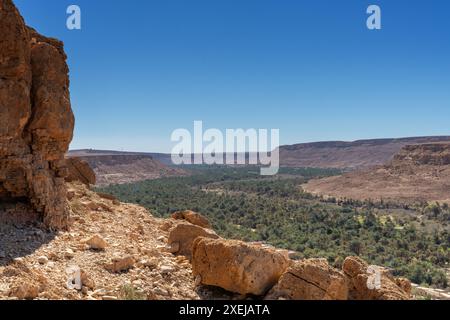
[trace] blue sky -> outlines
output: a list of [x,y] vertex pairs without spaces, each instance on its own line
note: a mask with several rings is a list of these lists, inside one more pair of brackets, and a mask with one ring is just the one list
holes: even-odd
[[[14,0],[27,23],[46,35],[57,37],[65,42],[71,73],[71,99],[76,118],[76,130],[72,148],[87,148],[168,152],[171,148],[170,135],[175,128],[192,129],[194,120],[203,120],[205,128],[280,128],[281,144],[315,141],[431,135],[450,135],[450,2],[446,0],[388,1],[341,0],[144,0],[113,1],[107,0]],[[371,31],[366,28],[366,10],[369,4],[378,4],[382,10],[382,31]],[[66,8],[71,4],[80,5],[82,12],[82,30],[66,30]]]

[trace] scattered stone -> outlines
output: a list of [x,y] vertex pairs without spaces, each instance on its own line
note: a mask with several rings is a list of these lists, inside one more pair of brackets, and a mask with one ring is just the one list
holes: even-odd
[[153,292],[158,295],[163,296],[168,296],[170,295],[169,291],[163,288],[162,288],[157,287],[153,289]]
[[73,258],[75,254],[74,254],[73,250],[69,248],[70,249],[67,249],[64,253],[64,258],[69,259],[69,260]]
[[28,283],[25,282],[13,288],[10,291],[9,295],[10,297],[14,297],[23,300],[31,300],[37,298],[39,294],[39,287],[35,285]]
[[83,287],[88,288],[92,290],[96,289],[95,288],[95,281],[90,277],[89,276],[84,270],[81,270],[81,282]]
[[105,268],[111,272],[117,273],[122,272],[128,271],[129,269],[133,268],[135,261],[133,257],[131,256],[126,256],[128,257],[120,258],[116,258],[112,259],[112,263],[106,265]]
[[161,269],[161,274],[169,274],[174,272],[175,270],[176,269],[172,266],[161,266],[160,271]]
[[45,256],[40,256],[39,258],[38,256],[38,260],[37,258],[39,264],[44,265],[48,263],[48,258]]
[[98,250],[105,250],[108,245],[108,244],[102,237],[98,235],[95,235],[93,236],[85,241],[85,243],[91,248],[89,249]]

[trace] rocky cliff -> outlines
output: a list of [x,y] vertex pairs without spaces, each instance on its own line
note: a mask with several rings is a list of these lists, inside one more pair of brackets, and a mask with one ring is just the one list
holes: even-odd
[[146,180],[158,179],[163,177],[180,176],[184,176],[188,174],[185,170],[178,168],[166,165],[146,154],[136,154],[92,153],[68,153],[69,160],[76,158],[88,164],[95,173],[96,179],[95,185],[104,186],[112,184],[123,184]]
[[6,201],[23,201],[40,213],[40,217],[48,227],[60,229],[68,227],[68,210],[64,180],[67,171],[64,161],[64,157],[72,137],[74,125],[74,117],[70,105],[68,68],[62,42],[39,35],[35,30],[28,28],[11,0],[0,0],[0,198]]
[[388,164],[398,152],[404,147],[408,145],[421,144],[429,144],[437,142],[450,142],[450,136],[437,136],[435,137],[416,137],[393,139],[381,139],[363,140],[351,142],[332,141],[300,144],[280,147],[280,162],[282,166],[295,167],[316,167],[329,168],[352,169],[359,169]]
[[397,154],[395,156],[390,166],[419,166],[424,165],[443,166],[450,165],[450,143],[431,143],[427,144],[410,145],[406,146]]
[[425,143],[427,144],[409,145],[404,147],[397,153],[389,164],[368,169],[347,173],[343,175],[322,179],[312,180],[303,186],[306,191],[316,194],[341,198],[364,200],[370,199],[377,201],[385,200],[408,203],[437,201],[450,203],[450,143]]

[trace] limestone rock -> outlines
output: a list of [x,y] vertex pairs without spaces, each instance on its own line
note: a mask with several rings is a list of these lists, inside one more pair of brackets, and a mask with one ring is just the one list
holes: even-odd
[[98,235],[95,235],[90,238],[84,241],[89,247],[90,249],[97,250],[105,250],[108,245],[108,244],[102,237]]
[[68,69],[62,43],[57,40],[44,37],[27,27],[11,0],[0,0],[0,175],[0,199],[15,201],[26,198],[33,209],[40,213],[40,217],[49,228],[64,229],[68,227],[69,216],[64,179],[67,172],[63,159],[73,135],[74,119],[70,104]]
[[324,259],[310,259],[294,262],[289,268],[281,277],[278,283],[274,286],[266,297],[266,299],[273,300],[281,299],[298,300],[347,300],[348,294],[348,290],[347,279],[343,273],[329,266],[328,262]]
[[90,289],[93,290],[95,289],[95,281],[90,277],[86,271],[82,270],[81,271],[81,280],[82,286]]
[[412,292],[412,286],[411,281],[405,278],[396,278],[395,281],[398,286],[407,294],[408,298],[411,298]]
[[263,295],[276,284],[281,276],[290,265],[290,261],[284,253],[274,249],[261,246],[252,245],[239,241],[234,241],[218,239],[198,238],[194,244],[192,264],[194,278],[200,275],[201,284],[220,287],[231,292],[243,294]]
[[44,265],[48,263],[48,258],[45,256],[42,256],[38,257],[38,262],[39,264]]
[[39,294],[39,287],[36,285],[29,283],[25,282],[11,289],[9,293],[10,297],[14,297],[23,300],[31,300],[37,298]]
[[189,210],[185,210],[187,211],[179,211],[172,214],[172,218],[176,220],[185,220],[190,223],[201,227],[211,229],[211,226],[207,218],[200,214]]
[[111,263],[106,265],[105,268],[111,272],[116,273],[123,272],[127,271],[133,267],[135,262],[134,258],[131,256],[125,256],[127,257],[119,258],[120,257],[113,258]]
[[88,186],[96,184],[96,176],[94,171],[90,167],[88,163],[80,158],[73,157],[66,159],[66,163],[68,170],[68,176],[64,179],[69,182],[79,181]]
[[[372,284],[370,278],[375,279],[375,273],[370,270],[368,263],[357,257],[347,257],[343,264],[343,271],[349,279],[349,299],[356,300],[409,300],[409,295],[396,283],[396,279],[388,272],[379,267],[379,277],[380,281],[378,287],[374,280]],[[406,289],[406,285],[403,285]]]
[[194,241],[199,237],[203,237],[215,239],[220,237],[212,230],[203,228],[199,226],[186,223],[179,223],[176,227],[172,229],[169,235],[168,243],[170,247],[170,251],[175,254],[184,255],[190,260],[192,256],[193,246]]

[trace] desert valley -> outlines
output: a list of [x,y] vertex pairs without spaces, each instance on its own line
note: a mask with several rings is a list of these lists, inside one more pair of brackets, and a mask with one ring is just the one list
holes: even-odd
[[450,136],[440,136],[306,143],[279,147],[281,168],[276,176],[260,176],[258,165],[173,165],[169,154],[86,149],[69,151],[75,121],[70,102],[67,57],[61,41],[41,35],[27,25],[11,0],[0,1],[0,300],[206,300],[224,299],[243,300],[450,300]]

